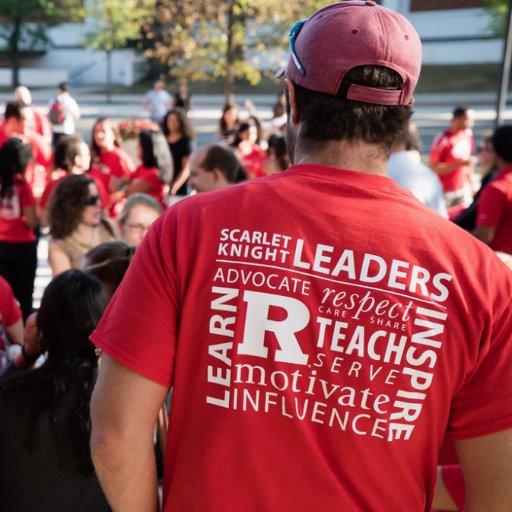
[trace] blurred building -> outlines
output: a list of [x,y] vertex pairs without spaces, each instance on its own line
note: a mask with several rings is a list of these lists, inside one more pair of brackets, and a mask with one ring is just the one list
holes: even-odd
[[501,62],[503,49],[503,38],[496,37],[491,26],[491,14],[482,0],[381,0],[380,4],[399,12],[408,18],[416,28],[423,42],[423,63],[433,65],[483,63],[496,63]]

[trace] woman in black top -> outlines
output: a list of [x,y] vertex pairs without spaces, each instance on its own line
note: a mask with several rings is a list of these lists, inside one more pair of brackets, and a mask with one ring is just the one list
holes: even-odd
[[166,113],[162,121],[161,128],[167,140],[173,158],[174,172],[170,187],[170,192],[171,196],[184,196],[188,194],[187,185],[187,181],[190,173],[188,164],[194,138],[194,134],[186,112],[183,108],[174,108]]
[[[96,478],[89,451],[90,423],[89,404],[97,373],[97,359],[94,345],[88,340],[108,302],[107,294],[98,280],[78,270],[70,270],[55,277],[45,290],[37,318],[37,329],[25,344],[22,353],[13,363],[18,366],[31,366],[37,355],[37,344],[48,356],[42,367],[31,369],[8,368],[0,380],[0,511],[77,512],[99,512],[111,510]],[[19,358],[26,362],[20,365]]]

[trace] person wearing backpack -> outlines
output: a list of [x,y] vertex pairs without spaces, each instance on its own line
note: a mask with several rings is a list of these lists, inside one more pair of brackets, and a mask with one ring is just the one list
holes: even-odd
[[69,87],[67,83],[63,82],[58,85],[58,94],[50,100],[48,107],[48,118],[51,124],[52,134],[52,144],[55,149],[58,139],[64,135],[71,135],[75,133],[76,129],[76,123],[80,118],[80,109],[75,99],[69,94]]

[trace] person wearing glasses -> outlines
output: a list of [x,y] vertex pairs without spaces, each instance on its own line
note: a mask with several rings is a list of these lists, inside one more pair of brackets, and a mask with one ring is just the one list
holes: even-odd
[[116,238],[114,229],[110,221],[104,218],[101,202],[96,184],[94,180],[83,175],[69,175],[60,182],[52,195],[49,206],[49,215],[50,239],[48,251],[48,259],[54,276],[71,268],[81,268],[84,255],[92,248],[102,243]]
[[155,199],[149,195],[144,193],[135,193],[127,198],[123,208],[117,219],[118,230],[121,236],[121,240],[129,246],[139,246],[154,221],[159,217],[163,210],[162,205]]
[[512,511],[512,378],[512,315],[510,311],[512,275],[488,247],[425,206],[386,175],[391,146],[412,115],[413,94],[421,68],[421,42],[413,26],[402,16],[371,1],[344,1],[327,6],[292,27],[291,56],[284,70],[288,117],[287,139],[292,165],[287,171],[189,198],[164,212],[147,234],[91,339],[104,353],[91,405],[93,461],[100,481],[113,510],[158,510],[157,479],[152,455],[154,426],[159,409],[172,386],[163,491],[163,510],[240,511],[428,511],[432,505],[439,449],[445,434],[454,439],[467,488],[467,510]]

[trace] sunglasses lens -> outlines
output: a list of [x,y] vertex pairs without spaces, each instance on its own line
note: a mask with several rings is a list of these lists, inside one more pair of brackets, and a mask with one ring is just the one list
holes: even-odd
[[95,205],[97,204],[99,200],[99,196],[89,196],[86,201],[86,205],[90,206]]

